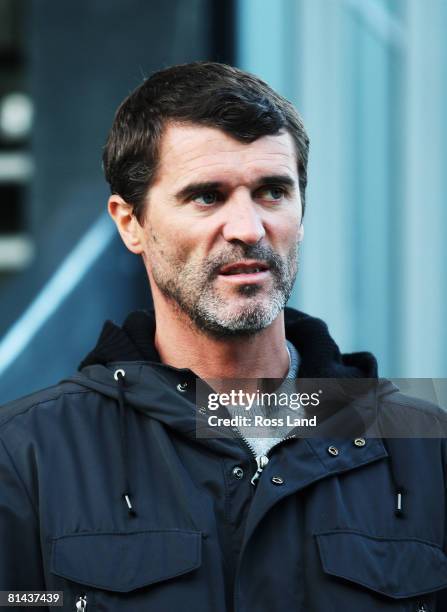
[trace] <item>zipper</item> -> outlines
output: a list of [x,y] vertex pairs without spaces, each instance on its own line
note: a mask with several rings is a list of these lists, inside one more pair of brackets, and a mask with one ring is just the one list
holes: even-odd
[[292,434],[281,439],[268,450],[266,455],[258,456],[255,457],[257,465],[257,469],[251,480],[251,484],[255,487],[257,481],[260,477],[264,468],[265,468],[269,461],[272,450],[287,440],[296,438],[296,434]]
[[[284,442],[286,440],[298,437],[294,434],[290,435],[280,440],[269,449],[266,455],[257,456],[256,452],[248,440],[244,437],[240,431],[236,428],[237,435],[236,439],[240,441],[241,445],[246,447],[253,458],[256,461],[257,469],[251,480],[251,484],[255,486],[257,481],[260,477],[263,470],[269,461],[269,456],[273,448]],[[239,556],[236,569],[236,579],[234,591],[235,603],[236,601],[239,579],[239,570],[241,561],[241,557]],[[420,612],[429,612],[424,610],[423,610]]]
[[256,455],[256,451],[246,437],[236,428],[237,437],[242,444],[242,446],[245,446],[256,463],[257,468],[250,482],[253,485],[255,485],[256,481],[260,476],[264,467],[268,464],[269,458],[265,455],[260,456]]
[[296,436],[295,434],[291,434],[282,438],[275,444],[269,449],[267,455],[270,455],[271,451],[279,445],[286,441],[287,440],[296,438]]
[[270,458],[266,455],[260,455],[262,456],[257,456],[255,457],[257,464],[257,469],[250,482],[254,487],[256,484],[256,482],[259,478],[263,470],[268,463]]
[[249,450],[251,454],[254,458],[256,462],[257,468],[250,482],[254,486],[256,486],[257,481],[260,477],[264,468],[265,468],[269,461],[270,456],[273,449],[287,440],[296,438],[296,435],[294,434],[287,436],[281,439],[269,449],[265,455],[257,455],[254,449],[250,443],[242,434],[238,429],[239,438]]
[[77,598],[76,603],[76,611],[79,612],[85,612],[87,609],[87,597],[86,595],[82,595]]
[[[281,439],[269,449],[265,455],[258,456],[255,450],[251,444],[246,437],[242,434],[238,428],[233,428],[233,431],[237,434],[236,438],[242,443],[242,446],[245,446],[252,458],[255,460],[257,468],[250,482],[254,487],[257,481],[260,477],[264,468],[265,468],[269,461],[269,457],[273,449],[287,440],[296,438],[296,435],[294,434],[289,435]],[[423,609],[422,612],[426,612]]]
[[238,439],[243,443],[243,447],[245,445],[253,459],[256,461],[256,451],[248,440],[248,439],[244,437],[240,431],[236,428],[236,431]]

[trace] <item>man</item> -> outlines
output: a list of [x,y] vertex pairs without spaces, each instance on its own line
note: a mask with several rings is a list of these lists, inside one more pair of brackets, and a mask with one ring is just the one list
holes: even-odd
[[[71,379],[2,408],[0,424],[0,589],[64,591],[64,610],[237,612],[444,610],[441,591],[447,587],[447,559],[445,555],[445,441],[441,437],[381,440],[377,431],[395,431],[408,416],[435,432],[442,431],[443,415],[435,406],[407,398],[389,383],[378,382],[376,362],[369,353],[342,355],[323,322],[285,307],[296,276],[298,247],[303,237],[308,140],[301,120],[293,107],[258,78],[223,64],[197,63],[162,70],[143,83],[119,107],[104,153],[104,169],[112,190],[108,208],[127,247],[144,259],[154,303],[154,313],[133,312],[121,328],[107,321],[97,344]],[[254,379],[279,379],[275,391],[286,381],[335,380],[329,412],[318,412],[323,426],[318,435],[300,435],[293,426],[283,438],[244,436],[236,425],[219,430],[222,435],[200,435],[206,418],[196,400],[196,387],[203,385],[223,398],[231,380],[243,378],[240,391],[252,389]],[[228,417],[238,405],[221,406],[217,413]],[[253,405],[258,415],[272,413]],[[349,383],[363,387],[356,395]]]

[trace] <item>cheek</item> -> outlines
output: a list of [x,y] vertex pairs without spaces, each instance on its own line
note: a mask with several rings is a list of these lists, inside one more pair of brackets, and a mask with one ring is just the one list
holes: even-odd
[[180,214],[172,214],[152,208],[149,212],[145,228],[145,249],[148,261],[152,259],[161,267],[164,263],[181,266],[188,264],[201,265],[207,258],[215,243],[218,232],[218,223],[214,221],[210,223],[203,219],[192,219]]
[[171,232],[167,235],[162,235],[151,232],[148,238],[146,250],[149,260],[157,261],[158,265],[169,264],[175,266],[182,266],[195,259],[197,256],[194,242],[190,240],[186,241],[180,232]]
[[198,262],[205,258],[210,247],[211,234],[208,229],[204,225],[197,222],[186,221],[178,225],[177,223],[175,227],[171,226],[168,239],[164,246],[172,252],[175,252],[183,262],[194,261]]

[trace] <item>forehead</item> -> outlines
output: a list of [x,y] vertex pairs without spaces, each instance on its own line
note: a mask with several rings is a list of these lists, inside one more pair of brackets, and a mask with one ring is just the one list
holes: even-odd
[[194,180],[209,181],[217,179],[237,183],[254,181],[262,175],[288,174],[297,181],[297,158],[293,140],[289,133],[285,132],[272,136],[263,136],[250,143],[241,142],[219,129],[192,124],[170,124],[166,128],[161,141],[158,173],[156,183],[172,183],[174,187]]

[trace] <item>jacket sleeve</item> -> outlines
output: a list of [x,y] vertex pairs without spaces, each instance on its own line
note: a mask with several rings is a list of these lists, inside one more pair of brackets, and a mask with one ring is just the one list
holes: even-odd
[[0,590],[45,590],[45,583],[43,571],[41,550],[39,534],[39,522],[35,508],[23,482],[4,443],[0,437],[0,586]]
[[[447,589],[444,589],[436,594],[436,610],[442,611],[447,610]],[[445,482],[444,487],[444,554],[447,554],[447,482]],[[444,478],[447,479],[447,440],[445,437],[442,441],[443,454],[443,464]],[[446,580],[447,582],[447,575]]]

